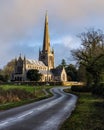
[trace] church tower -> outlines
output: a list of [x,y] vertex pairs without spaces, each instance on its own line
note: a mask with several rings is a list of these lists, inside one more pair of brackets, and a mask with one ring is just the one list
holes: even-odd
[[48,16],[46,12],[45,20],[44,33],[43,46],[42,50],[39,50],[39,61],[41,61],[47,66],[49,70],[54,68],[54,50],[51,50],[50,43],[49,31],[48,22]]

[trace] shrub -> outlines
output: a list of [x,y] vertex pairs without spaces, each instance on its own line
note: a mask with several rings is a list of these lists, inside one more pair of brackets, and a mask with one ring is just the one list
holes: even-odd
[[94,86],[93,86],[92,90],[92,94],[93,94],[104,97],[104,83],[99,83],[98,85]]
[[91,88],[90,88],[86,86],[72,86],[71,89],[72,91],[79,92],[87,92],[91,91]]

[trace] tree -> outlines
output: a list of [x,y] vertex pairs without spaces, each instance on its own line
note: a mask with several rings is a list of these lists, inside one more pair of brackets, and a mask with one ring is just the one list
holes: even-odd
[[77,71],[76,67],[72,64],[71,64],[66,67],[66,71],[68,78],[68,80],[75,81],[76,81],[78,80],[77,75]]
[[65,59],[62,59],[61,64],[60,64],[56,67],[58,68],[62,67],[60,68],[64,67],[64,69],[67,65]]
[[61,65],[62,67],[66,67],[66,63],[65,59],[62,59]]
[[82,44],[81,43],[82,47],[79,49],[75,50],[72,52],[74,57],[77,59],[78,63],[83,65],[84,66],[85,66],[87,72],[92,76],[93,82],[95,84],[99,83],[100,79],[100,76],[103,69],[104,63],[104,35],[101,30],[94,31],[96,30],[93,29],[92,29],[88,30],[89,31],[83,33],[79,36],[81,40]]
[[27,74],[27,78],[31,81],[39,81],[40,80],[42,75],[40,74],[38,70],[34,69],[30,69],[32,70],[28,70]]
[[7,63],[7,66],[6,64],[2,70],[0,70],[0,80],[4,82],[5,82],[11,79],[11,76],[14,71],[15,60],[14,59],[12,60],[11,61]]
[[78,81],[86,82],[86,78],[88,77],[86,77],[87,75],[87,74],[85,66],[84,66],[81,64],[80,63],[78,70],[77,75],[78,73]]
[[73,51],[72,52],[73,55],[78,62],[80,64],[84,66],[85,66],[86,71],[91,75],[92,79],[94,84],[98,84],[100,81],[100,77],[103,70],[104,72],[104,35],[102,31],[100,30],[95,31],[94,29],[91,29],[87,30],[87,32],[85,32],[79,35],[79,37],[81,40],[82,44],[81,48]]
[[6,66],[5,65],[2,71],[3,74],[7,81],[8,80],[10,79],[12,74],[14,71],[15,64],[15,60],[14,59],[12,60],[9,62],[8,62]]

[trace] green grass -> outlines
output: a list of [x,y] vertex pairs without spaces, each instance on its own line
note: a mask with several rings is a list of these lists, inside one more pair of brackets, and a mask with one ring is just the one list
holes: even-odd
[[[79,99],[78,98],[77,106],[75,110],[72,114],[71,117],[70,117],[65,121],[60,130],[104,130],[104,99],[93,96],[91,93],[74,93],[74,94],[78,95]],[[70,92],[71,90],[66,90]],[[74,92],[71,92],[72,93]]]
[[40,90],[45,87],[46,88],[50,86],[30,86],[26,85],[28,86],[24,85],[1,85],[0,88],[2,88],[6,90],[11,89],[17,88],[21,89],[25,89],[26,91],[33,92],[35,90]]
[[[36,95],[40,97],[41,95],[42,97],[42,93],[44,95],[43,91],[41,90],[43,89],[52,88],[52,86],[30,86],[26,85],[28,86],[24,85],[0,85],[0,88],[3,88],[4,90],[15,89],[15,88],[18,89],[26,90],[27,92],[31,92],[31,93],[35,92]],[[40,94],[39,92],[40,90]]]
[[[49,94],[47,97],[43,91],[43,89],[46,89],[47,91],[52,87],[50,86],[33,86],[17,85],[1,85],[0,88],[1,88],[0,91],[1,95],[0,93],[0,110],[4,110],[19,106],[30,103],[40,100],[44,99],[51,96],[53,95],[49,93]],[[2,90],[3,89],[3,92]]]

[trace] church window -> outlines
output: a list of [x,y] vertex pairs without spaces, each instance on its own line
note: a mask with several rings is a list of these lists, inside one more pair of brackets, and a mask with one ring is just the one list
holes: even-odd
[[63,74],[63,81],[65,81],[65,74]]
[[18,66],[17,69],[17,73],[22,74],[22,66]]
[[42,80],[44,81],[44,76],[42,76]]
[[47,76],[45,76],[45,81],[47,81]]
[[49,77],[49,81],[51,81],[51,77]]

